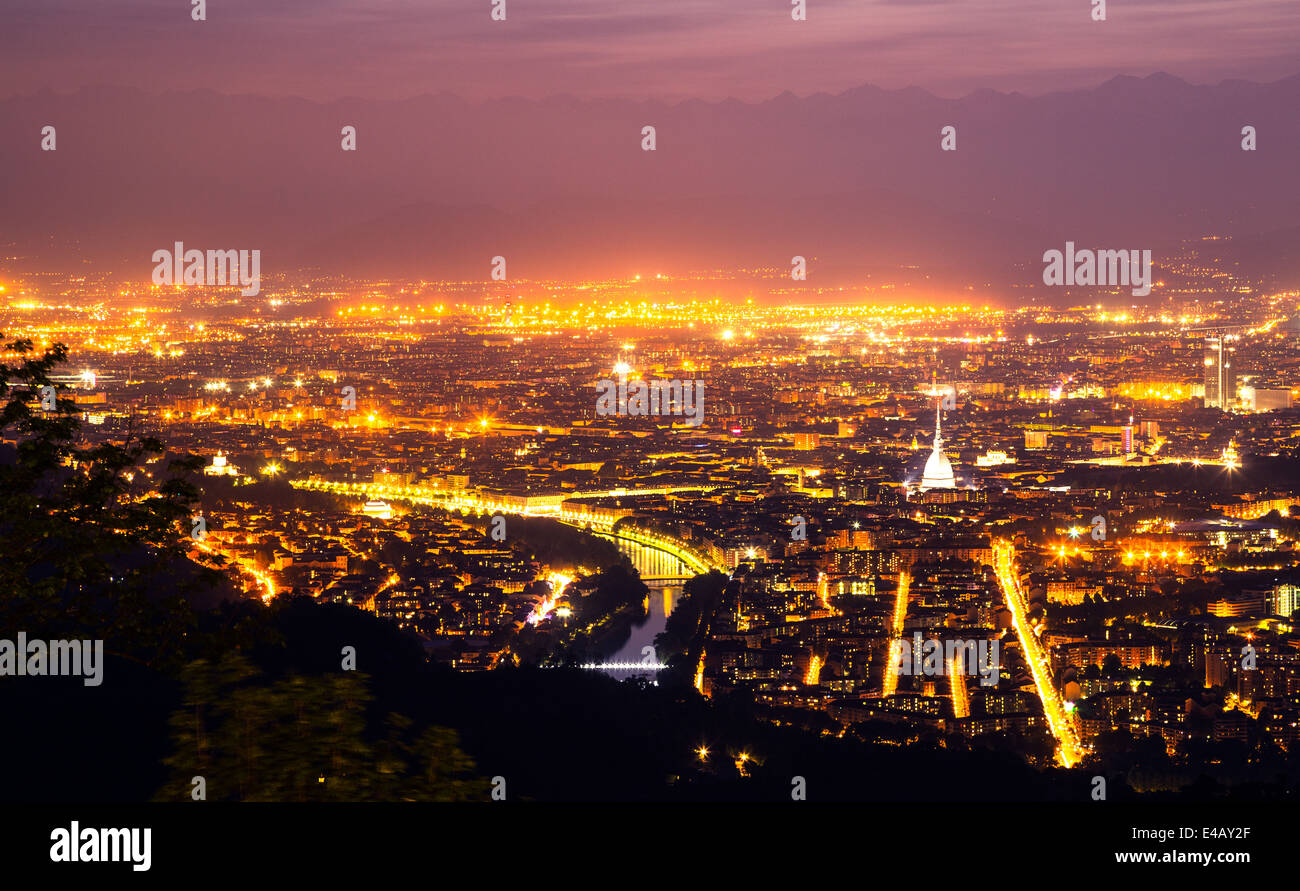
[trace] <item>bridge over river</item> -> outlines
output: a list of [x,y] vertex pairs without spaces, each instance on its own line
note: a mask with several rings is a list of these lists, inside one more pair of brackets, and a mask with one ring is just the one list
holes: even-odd
[[670,552],[614,535],[605,534],[601,536],[613,540],[622,552],[628,556],[650,590],[648,601],[648,617],[640,623],[632,625],[628,640],[616,651],[608,655],[602,662],[583,667],[603,671],[619,679],[640,675],[650,677],[664,666],[657,656],[649,656],[643,648],[653,646],[655,636],[664,630],[666,621],[682,592],[682,584],[696,574],[685,562]]

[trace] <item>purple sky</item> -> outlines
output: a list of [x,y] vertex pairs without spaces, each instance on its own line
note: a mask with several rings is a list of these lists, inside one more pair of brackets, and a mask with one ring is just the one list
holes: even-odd
[[473,99],[570,93],[581,97],[765,99],[781,92],[836,92],[867,83],[889,88],[917,85],[945,96],[959,96],[980,88],[1036,93],[1093,86],[1114,75],[1165,71],[1198,84],[1232,77],[1267,82],[1300,72],[1300,20],[1296,0],[1109,0],[1107,23],[1090,21],[1091,0],[808,0],[808,22],[791,21],[789,0],[507,0],[507,22],[490,21],[491,0],[208,0],[208,21],[191,22],[189,0],[4,0],[0,18],[0,96],[110,84],[160,91],[208,88],[222,92],[301,96],[322,101],[341,97],[394,98],[447,91]]

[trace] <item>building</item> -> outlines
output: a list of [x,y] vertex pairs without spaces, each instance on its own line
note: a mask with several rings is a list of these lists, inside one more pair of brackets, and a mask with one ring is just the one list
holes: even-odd
[[976,458],[976,466],[982,468],[999,466],[1016,463],[1016,459],[1003,450],[989,450],[985,454]]
[[1288,409],[1292,408],[1292,392],[1288,389],[1242,388],[1243,398],[1247,399],[1251,410],[1259,412]]
[[388,520],[393,516],[391,508],[387,503],[379,500],[371,500],[366,502],[362,509],[362,514],[379,519]]
[[204,468],[204,474],[210,476],[238,476],[238,467],[229,463],[225,455],[219,452],[213,458],[211,464]]
[[1049,603],[1079,604],[1084,602],[1086,596],[1099,597],[1103,591],[1103,587],[1100,583],[1082,578],[1069,577],[1048,580],[1046,584],[1046,595]]
[[1266,614],[1266,596],[1264,591],[1248,590],[1237,594],[1221,596],[1207,602],[1206,612],[1210,615],[1221,618],[1259,617]]
[[1044,430],[1026,430],[1024,434],[1026,449],[1046,449],[1048,446],[1048,432]]
[[932,453],[926,463],[919,488],[922,492],[933,489],[952,489],[956,487],[955,479],[950,460],[944,452],[940,426],[941,404],[936,407],[936,422]]
[[1236,398],[1236,386],[1233,350],[1227,346],[1227,338],[1215,337],[1207,337],[1204,342],[1204,407],[1228,410],[1234,407]]
[[1300,607],[1300,586],[1286,583],[1275,586],[1271,592],[1272,605],[1271,612],[1276,615],[1288,617]]
[[1138,641],[1088,641],[1062,645],[1053,652],[1053,659],[1061,665],[1071,665],[1077,668],[1083,668],[1092,665],[1102,666],[1107,656],[1115,655],[1125,669],[1134,669],[1146,665],[1162,665],[1163,657],[1160,645],[1154,642]]

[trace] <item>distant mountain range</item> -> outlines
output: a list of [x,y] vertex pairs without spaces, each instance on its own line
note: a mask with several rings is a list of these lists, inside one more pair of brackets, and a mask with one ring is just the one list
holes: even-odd
[[[1230,81],[1203,87],[1160,73],[1146,78],[1117,77],[1093,89],[1030,97],[984,90],[950,101],[916,88],[892,91],[866,86],[835,95],[781,96],[759,103],[655,102],[504,99],[474,104],[443,93],[394,102],[350,100],[321,104],[300,99],[89,88],[68,96],[47,92],[0,100],[0,236],[9,267],[31,270],[104,263],[146,281],[152,252],[180,240],[195,248],[261,248],[264,274],[310,265],[341,273],[436,279],[486,278],[492,256],[506,255],[511,278],[579,278],[739,266],[787,268],[796,253],[810,258],[809,284],[913,266],[939,280],[1031,285],[1040,281],[1042,252],[1071,240],[1088,247],[1153,249],[1156,261],[1179,240],[1214,234],[1234,237],[1215,249],[1253,274],[1294,286],[1300,279],[1300,75],[1270,84]],[[356,126],[358,152],[340,150],[342,126]],[[40,151],[41,127],[57,127],[57,151]],[[940,151],[940,129],[957,127],[957,151]],[[1257,129],[1258,150],[1241,151],[1241,129]],[[657,151],[640,149],[645,125],[656,127]]]

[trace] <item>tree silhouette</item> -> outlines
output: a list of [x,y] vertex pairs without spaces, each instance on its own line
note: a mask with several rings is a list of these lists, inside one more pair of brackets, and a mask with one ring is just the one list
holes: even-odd
[[[103,638],[108,652],[150,664],[179,660],[182,640],[193,620],[184,595],[219,584],[220,574],[185,561],[181,533],[199,492],[184,476],[198,467],[199,459],[192,457],[171,461],[163,471],[157,465],[165,452],[161,441],[129,430],[122,443],[79,444],[78,406],[49,375],[68,358],[65,345],[56,344],[35,357],[30,338],[5,344],[5,362],[0,363],[0,436],[18,443],[0,457],[0,595],[0,625],[48,638],[81,637]],[[55,395],[53,409],[42,407],[42,396]]]
[[474,776],[474,763],[460,748],[456,731],[433,726],[417,732],[411,719],[391,713],[385,718],[383,736],[373,741],[367,738],[365,711],[371,700],[365,674],[348,672],[319,676],[290,675],[269,684],[241,654],[230,653],[215,661],[197,660],[184,667],[184,703],[170,718],[174,751],[165,761],[173,775],[157,796],[160,801],[190,799],[193,777],[204,776],[207,800],[316,802],[378,800],[423,801],[487,800],[487,784]]

